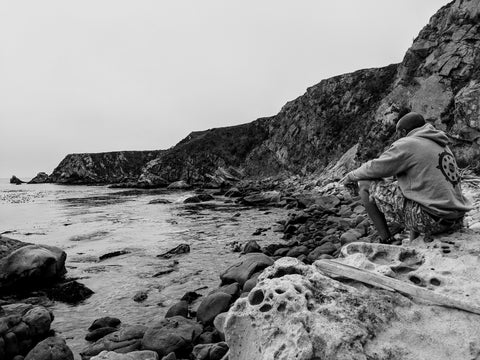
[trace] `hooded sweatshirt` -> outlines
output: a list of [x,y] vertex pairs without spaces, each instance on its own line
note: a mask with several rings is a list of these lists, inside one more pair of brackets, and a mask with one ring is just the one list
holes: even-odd
[[405,197],[418,203],[429,213],[435,216],[446,219],[458,219],[471,209],[469,201],[463,196],[460,185],[460,177],[455,159],[451,151],[448,147],[448,138],[444,132],[434,128],[431,124],[427,123],[423,126],[410,131],[406,136],[394,142],[389,149],[378,158],[370,161],[348,174],[351,180],[368,180],[396,176],[401,190]]

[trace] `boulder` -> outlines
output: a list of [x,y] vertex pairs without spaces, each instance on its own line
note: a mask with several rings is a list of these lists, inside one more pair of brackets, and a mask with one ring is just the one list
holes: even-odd
[[193,360],[221,360],[228,351],[228,346],[224,341],[219,343],[211,344],[200,344],[195,346],[192,352]]
[[66,273],[65,265],[66,253],[57,247],[44,245],[27,245],[17,249],[0,259],[0,290],[9,290],[33,288],[50,283],[59,279]]
[[172,352],[167,355],[161,358],[163,359],[160,360],[177,360],[177,358],[174,352]]
[[192,196],[187,198],[182,202],[186,204],[193,203],[199,203],[203,201],[198,197],[200,196],[194,195],[196,196]]
[[273,264],[273,260],[265,254],[261,253],[255,253],[251,254],[248,254],[239,262],[231,266],[224,272],[220,276],[222,284],[228,284],[234,282],[238,282],[241,287],[243,287],[244,283],[255,273]]
[[133,300],[136,302],[141,302],[145,301],[148,297],[148,292],[144,290],[140,290],[142,291],[139,291],[134,295]]
[[223,312],[225,313],[218,314],[215,318],[213,323],[216,330],[224,340],[224,327],[226,319],[228,315],[228,312]]
[[291,257],[297,257],[301,255],[305,255],[308,254],[309,250],[307,246],[303,245],[298,245],[300,246],[295,246],[288,251],[286,255],[286,256]]
[[199,201],[204,202],[214,200],[214,197],[212,195],[205,193],[200,193],[202,194],[198,194],[197,197],[201,200]]
[[108,317],[97,318],[99,319],[94,320],[90,327],[87,330],[92,331],[96,329],[107,327],[117,327],[122,322],[117,318],[112,317],[106,316]]
[[234,187],[230,189],[223,195],[226,197],[233,197],[235,198],[243,196],[243,194],[238,188]]
[[40,306],[36,306],[24,314],[21,320],[29,326],[29,332],[30,336],[39,338],[43,337],[47,335],[50,329],[51,322],[53,321],[53,315],[46,309]]
[[124,354],[111,351],[103,351],[97,355],[91,358],[90,360],[157,360],[160,358],[156,352],[148,350],[142,350],[140,351],[134,351]]
[[48,174],[44,172],[39,172],[35,177],[28,182],[28,184],[37,184],[44,183],[48,182],[49,178]]
[[127,326],[115,332],[109,334],[92,344],[83,349],[80,353],[83,359],[89,359],[93,356],[97,355],[103,351],[114,351],[120,353],[126,353],[141,349],[141,343],[147,327],[139,325],[135,325],[133,326]]
[[53,300],[60,301],[71,304],[77,304],[85,300],[91,296],[94,292],[83,284],[80,283],[75,280],[68,280],[68,281],[57,284],[48,289],[47,292],[48,296]]
[[188,318],[189,307],[189,303],[185,300],[181,300],[178,302],[170,307],[165,315],[165,318],[168,318],[176,316],[181,316],[187,318]]
[[[423,303],[415,303],[398,293],[353,284],[347,285],[327,277],[315,265],[305,265],[292,258],[281,258],[262,273],[259,284],[247,297],[237,300],[228,313],[224,327],[226,341],[230,348],[229,358],[237,360],[258,359],[296,359],[300,360],[321,359],[465,359],[470,357],[472,346],[480,349],[478,315]],[[385,253],[378,255],[374,261],[384,262]],[[355,249],[351,247],[350,252],[354,253],[361,248],[356,245]],[[392,255],[392,260],[399,257]]]
[[10,178],[10,184],[20,185],[24,183],[25,183],[25,182],[21,180],[14,175]]
[[341,244],[343,245],[358,241],[358,240],[362,235],[359,230],[354,229],[350,229],[343,233],[340,237]]
[[228,310],[230,303],[232,299],[232,296],[222,292],[218,292],[207,296],[208,297],[204,298],[197,310],[197,320],[204,324],[208,324],[212,322],[217,315]]
[[161,357],[173,352],[179,357],[188,355],[193,347],[193,344],[203,331],[203,327],[195,321],[179,316],[175,316],[170,318],[165,319],[156,322],[147,329],[142,340],[142,348],[155,351]]
[[85,340],[92,342],[96,341],[104,337],[109,334],[114,332],[118,330],[117,328],[111,327],[101,327],[103,328],[98,328],[90,332],[85,336]]
[[272,191],[266,191],[246,196],[241,200],[245,204],[255,206],[276,205],[280,202],[281,198],[280,192],[274,190]]
[[27,355],[24,360],[74,360],[73,354],[69,347],[66,344],[65,340],[57,336],[53,336],[46,339],[37,344]]
[[183,190],[191,188],[191,184],[190,186],[186,181],[182,180],[180,180],[172,183],[167,186],[168,189],[181,189]]
[[237,297],[240,290],[240,288],[239,284],[235,282],[230,284],[224,285],[216,289],[212,290],[209,294],[210,295],[214,293],[221,292],[225,293],[231,296],[233,297],[231,298],[235,298]]
[[147,204],[169,204],[173,202],[167,199],[160,198],[158,199],[154,199],[148,202],[150,203]]
[[249,240],[244,246],[242,252],[243,254],[252,253],[257,253],[261,252],[261,248],[259,244],[254,240]]
[[256,272],[258,273],[253,274],[250,279],[247,280],[244,285],[242,290],[244,291],[242,292],[250,292],[256,285],[258,281],[258,278],[261,274],[261,272]]
[[308,254],[308,259],[312,262],[319,259],[321,255],[327,254],[331,254],[337,250],[337,248],[333,243],[329,242],[326,242],[321,245],[317,247]]

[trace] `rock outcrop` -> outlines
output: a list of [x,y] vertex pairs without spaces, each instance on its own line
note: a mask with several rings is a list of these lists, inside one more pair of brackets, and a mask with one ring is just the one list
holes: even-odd
[[157,157],[163,152],[160,151],[121,151],[117,152],[112,152],[85,154],[73,154],[67,155],[55,169],[47,181],[55,183],[78,184],[97,184],[124,183],[137,180],[141,170],[148,162]]
[[36,184],[45,183],[49,182],[49,177],[47,173],[43,172],[39,172],[35,177],[28,182],[30,184]]
[[26,182],[24,181],[23,181],[14,175],[10,178],[10,184],[20,185]]
[[383,290],[376,290],[357,284],[346,285],[327,277],[313,265],[306,265],[293,258],[282,258],[263,272],[256,287],[251,291],[248,297],[239,299],[229,311],[224,327],[226,341],[230,349],[229,360],[252,359],[276,360],[299,359],[349,359],[353,360],[370,359],[463,359],[474,358],[480,355],[479,328],[480,315],[416,303],[397,293]]
[[45,245],[36,245],[20,242],[0,235],[0,244],[5,250],[0,253],[0,292],[11,291],[25,291],[31,288],[51,283],[61,278],[66,272],[65,265],[66,253],[57,247]]
[[53,316],[48,310],[41,306],[33,306],[29,304],[12,304],[3,306],[0,316],[0,359],[12,359],[16,356],[26,356],[30,359],[42,359],[29,354],[38,342],[49,336],[50,330],[50,326],[53,320]]

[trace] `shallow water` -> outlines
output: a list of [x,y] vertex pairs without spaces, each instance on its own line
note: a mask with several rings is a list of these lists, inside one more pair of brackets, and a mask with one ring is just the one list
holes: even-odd
[[[79,351],[87,344],[83,339],[92,320],[104,316],[114,316],[129,324],[147,324],[155,318],[162,318],[170,305],[174,304],[185,292],[200,289],[198,293],[205,294],[219,285],[219,274],[238,260],[239,254],[232,252],[229,244],[235,241],[243,243],[254,238],[261,245],[280,241],[281,234],[268,230],[261,236],[251,236],[255,229],[269,227],[286,216],[286,210],[280,209],[260,210],[256,208],[246,208],[233,203],[225,203],[226,199],[219,197],[215,200],[198,206],[183,204],[183,200],[194,193],[181,191],[175,192],[162,190],[148,191],[121,191],[100,186],[65,186],[49,184],[11,186],[5,178],[0,181],[0,233],[7,232],[6,236],[33,243],[55,245],[67,251],[67,268],[69,277],[79,277],[81,282],[94,291],[94,295],[80,305],[72,306],[57,302],[52,309],[56,318],[51,326],[67,340],[77,359]],[[171,259],[161,259],[156,256],[182,243],[190,244],[191,252]],[[128,254],[100,261],[98,256],[118,250],[127,250]],[[142,303],[133,302],[133,296],[139,291],[148,291],[148,299]],[[151,200],[160,198],[170,200],[172,204],[148,204]],[[153,275],[173,267],[176,271],[157,277]],[[173,265],[173,260],[177,260],[179,265]]]

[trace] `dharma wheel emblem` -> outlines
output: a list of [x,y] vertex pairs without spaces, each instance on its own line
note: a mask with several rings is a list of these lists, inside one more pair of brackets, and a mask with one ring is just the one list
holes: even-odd
[[460,177],[458,172],[458,168],[454,156],[450,153],[444,150],[439,156],[439,165],[437,166],[445,177],[447,181],[449,181],[454,186],[459,183]]

